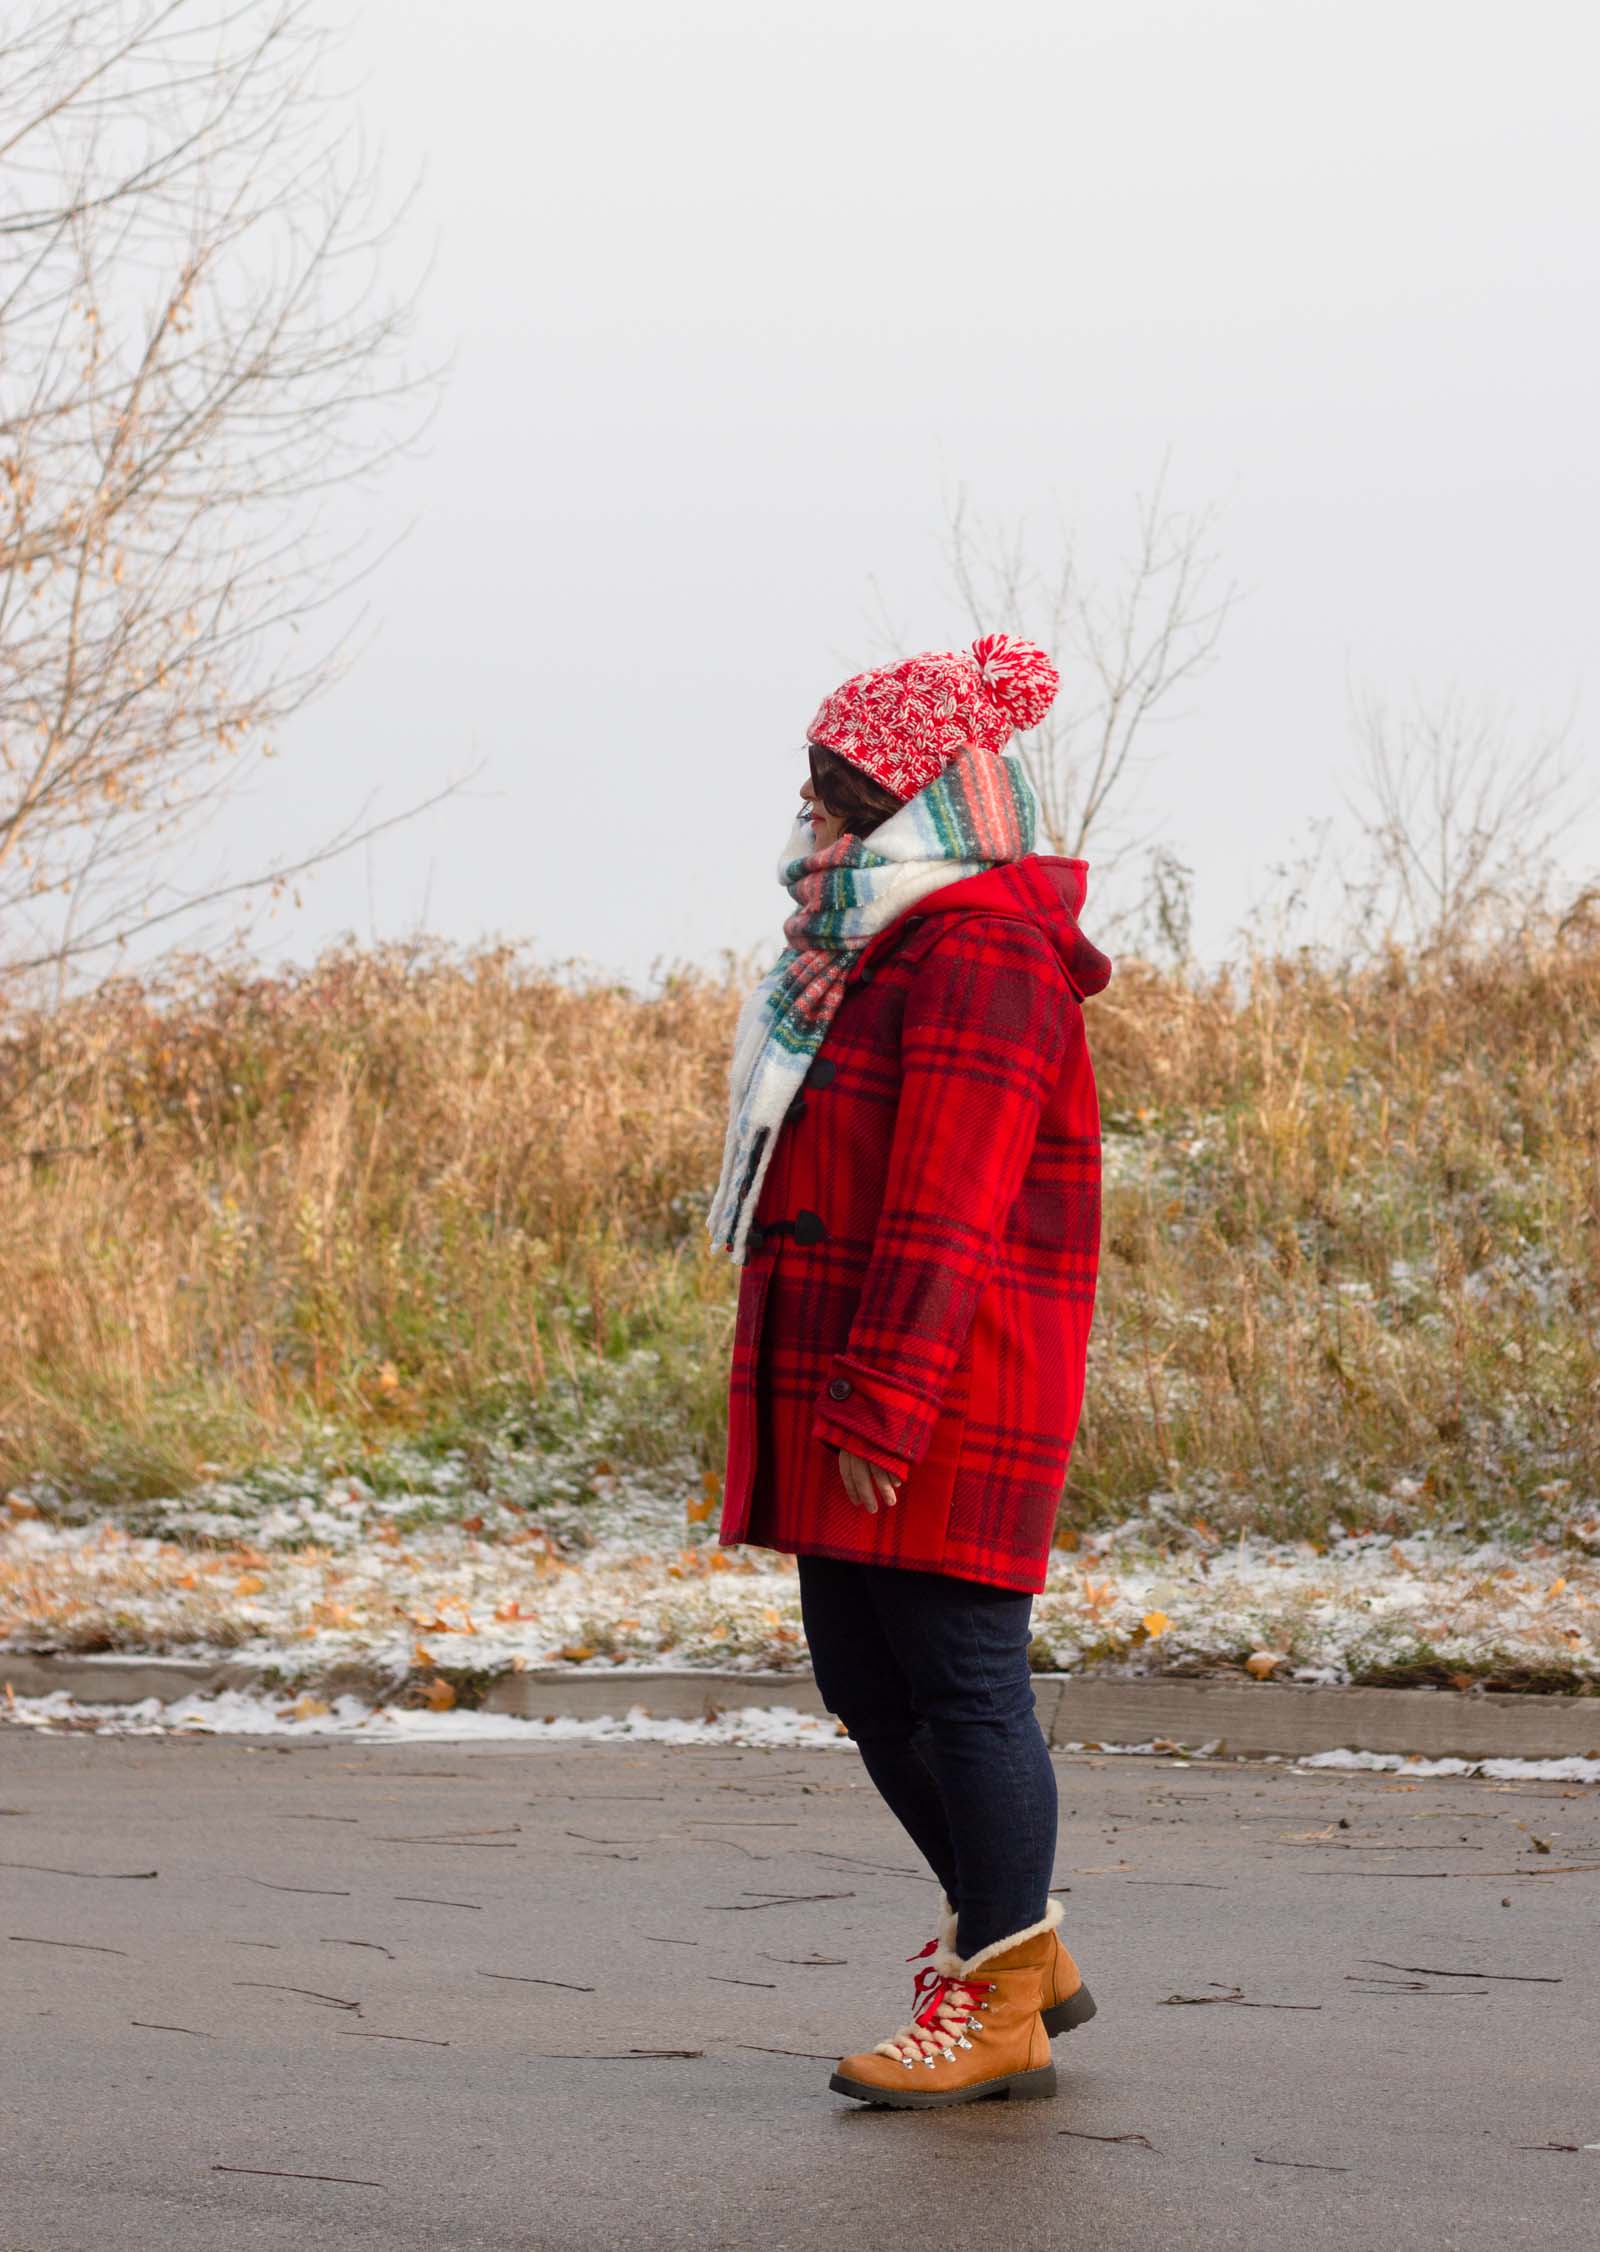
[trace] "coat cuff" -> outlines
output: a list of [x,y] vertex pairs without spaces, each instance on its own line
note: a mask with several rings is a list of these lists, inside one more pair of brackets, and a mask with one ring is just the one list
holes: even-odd
[[812,1435],[825,1444],[857,1453],[904,1479],[926,1451],[938,1417],[938,1406],[847,1356],[835,1355],[813,1413]]

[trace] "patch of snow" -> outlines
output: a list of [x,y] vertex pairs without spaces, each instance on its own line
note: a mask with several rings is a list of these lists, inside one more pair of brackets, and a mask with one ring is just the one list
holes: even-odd
[[654,1717],[637,1705],[624,1716],[535,1720],[504,1714],[454,1710],[445,1712],[374,1706],[352,1696],[339,1697],[323,1714],[302,1717],[284,1700],[238,1690],[119,1705],[78,1702],[63,1692],[7,1700],[3,1716],[24,1727],[114,1735],[212,1734],[312,1738],[332,1735],[388,1743],[502,1741],[532,1747],[551,1742],[626,1741],[680,1745],[830,1750],[849,1743],[830,1718],[782,1706],[740,1708],[707,1720]]
[[[658,1718],[636,1704],[624,1716],[536,1719],[470,1710],[433,1711],[372,1704],[353,1696],[340,1696],[324,1711],[307,1715],[281,1696],[232,1690],[163,1701],[151,1698],[132,1705],[78,1701],[64,1692],[7,1698],[0,1716],[22,1727],[110,1736],[201,1734],[310,1739],[331,1736],[387,1744],[498,1742],[530,1748],[553,1743],[624,1741],[682,1746],[833,1750],[852,1745],[832,1719],[785,1706],[750,1706],[707,1719]],[[1476,1778],[1600,1784],[1600,1757],[1437,1759],[1340,1749],[1301,1757],[1292,1764],[1303,1770],[1392,1773],[1418,1778]],[[1165,1739],[1139,1742],[1070,1741],[1057,1748],[1078,1755],[1181,1760],[1216,1755],[1216,1743],[1180,1748]]]
[[1430,1759],[1414,1756],[1341,1749],[1303,1756],[1295,1763],[1299,1768],[1404,1774],[1410,1777],[1483,1777],[1499,1780],[1529,1780],[1567,1782],[1600,1782],[1600,1757],[1567,1756],[1541,1759],[1492,1757],[1475,1760],[1449,1757]]
[[1158,1757],[1181,1763],[1191,1758],[1210,1757],[1216,1754],[1221,1740],[1217,1738],[1199,1746],[1177,1745],[1170,1738],[1133,1743],[1070,1740],[1053,1747],[1062,1751],[1079,1754],[1138,1757]]

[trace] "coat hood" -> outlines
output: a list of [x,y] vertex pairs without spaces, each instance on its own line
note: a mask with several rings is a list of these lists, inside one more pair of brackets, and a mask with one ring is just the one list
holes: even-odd
[[1032,922],[1048,936],[1074,993],[1082,1000],[1101,991],[1112,977],[1112,961],[1081,932],[1077,918],[1086,894],[1088,863],[1080,859],[1031,854],[1018,861],[1001,864],[926,895],[910,911],[920,918],[965,913],[996,914]]

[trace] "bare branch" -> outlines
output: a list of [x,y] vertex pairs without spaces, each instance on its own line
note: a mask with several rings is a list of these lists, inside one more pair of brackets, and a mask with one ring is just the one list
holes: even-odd
[[1572,817],[1572,775],[1565,759],[1572,717],[1518,741],[1511,717],[1492,702],[1472,702],[1456,692],[1394,712],[1369,690],[1353,697],[1353,719],[1365,762],[1352,802],[1365,844],[1364,862],[1350,887],[1368,943],[1399,942],[1432,950],[1455,950],[1538,911],[1544,902],[1560,836]]
[[340,643],[319,647],[306,629],[371,566],[372,544],[337,537],[323,497],[372,477],[413,439],[439,387],[404,360],[410,304],[384,294],[380,267],[395,224],[349,123],[318,89],[331,44],[303,0],[84,0],[34,7],[0,39],[0,890],[0,980],[40,962],[40,930],[53,926],[57,969],[148,928],[161,887],[149,867],[272,743],[276,729],[339,672]]
[[1043,831],[1053,852],[1084,856],[1092,841],[1101,860],[1114,862],[1148,840],[1127,829],[1133,783],[1146,752],[1149,730],[1178,687],[1198,676],[1214,658],[1232,601],[1232,589],[1216,591],[1215,508],[1185,513],[1168,507],[1165,463],[1151,492],[1137,503],[1136,542],[1118,583],[1108,591],[1083,581],[1070,528],[1058,518],[1051,536],[1048,565],[1036,563],[1030,525],[978,520],[962,493],[949,516],[947,550],[952,581],[975,631],[1005,630],[1025,635],[1054,652],[1066,682],[1057,704],[1023,745],[1022,757],[1040,802]]

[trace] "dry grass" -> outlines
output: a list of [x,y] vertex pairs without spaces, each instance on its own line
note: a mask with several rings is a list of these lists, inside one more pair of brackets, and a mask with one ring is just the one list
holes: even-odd
[[1114,1187],[1107,1202],[1106,1314],[1073,1490],[1090,1505],[1164,1486],[1211,1497],[1225,1517],[1314,1532],[1339,1522],[1560,1517],[1600,1489],[1600,947],[1576,930],[1469,960],[1388,959],[1360,970],[1277,960],[1199,988],[1131,970],[1095,1008]]
[[135,1494],[183,1486],[214,1465],[231,1470],[331,1432],[370,1440],[453,1431],[645,1343],[668,1342],[676,1408],[695,1391],[693,1359],[707,1372],[691,1415],[716,1422],[710,1372],[727,1318],[726,1279],[701,1254],[692,1191],[704,1181],[734,995],[708,980],[677,981],[656,1000],[529,969],[507,954],[334,953],[300,975],[213,974],[200,965],[163,991],[124,982],[58,1017],[17,1025],[0,1055],[0,1110],[21,1150],[0,1191],[0,1468]]
[[[0,1177],[0,1475],[130,1499],[306,1450],[371,1462],[392,1442],[447,1443],[611,1384],[642,1345],[662,1356],[629,1443],[716,1461],[732,1277],[703,1251],[699,1221],[720,1141],[733,985],[691,975],[651,998],[532,967],[509,953],[335,953],[297,976],[193,968],[159,991],[124,982],[54,1018],[15,1021],[0,1048],[0,1113],[13,1154]],[[1600,1491],[1600,945],[1579,929],[1454,963],[1396,957],[1360,970],[1281,960],[1200,984],[1129,964],[1091,1013],[1108,1133],[1107,1245],[1090,1398],[1067,1504],[1072,1521],[1123,1513],[1164,1492],[1183,1516],[1316,1532],[1334,1523],[1556,1518]]]

